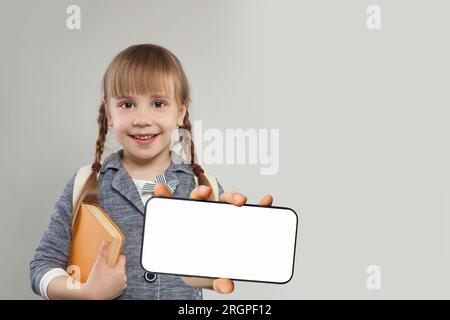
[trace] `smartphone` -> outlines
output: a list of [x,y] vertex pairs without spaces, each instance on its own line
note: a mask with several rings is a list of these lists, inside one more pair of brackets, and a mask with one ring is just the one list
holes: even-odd
[[240,207],[228,203],[161,197],[155,196],[146,201],[141,257],[142,267],[148,272],[186,276],[217,278],[227,278],[235,280],[283,284],[289,282],[293,276],[298,223],[298,217],[295,211],[291,208],[272,206],[268,207],[251,204],[246,204]]

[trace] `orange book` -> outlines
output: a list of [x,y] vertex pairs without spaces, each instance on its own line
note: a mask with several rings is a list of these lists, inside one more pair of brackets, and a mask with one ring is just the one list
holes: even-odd
[[[68,262],[68,266],[79,266],[79,278],[81,282],[86,282],[93,265],[96,259],[103,240],[110,242],[110,248],[107,260],[107,265],[112,267],[116,264],[121,253],[125,238],[121,231],[117,226],[101,208],[94,204],[83,202],[80,206],[79,211],[73,226],[71,247]],[[72,271],[78,271],[72,267]]]

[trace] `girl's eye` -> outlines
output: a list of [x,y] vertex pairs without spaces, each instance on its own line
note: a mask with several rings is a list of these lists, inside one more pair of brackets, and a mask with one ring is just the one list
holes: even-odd
[[131,108],[134,104],[133,102],[127,101],[125,102],[124,102],[119,106],[124,106],[125,109],[127,109]]
[[[165,101],[159,100],[157,100],[153,102],[154,107],[158,109],[163,108],[161,107],[167,106],[167,103]],[[128,101],[121,103],[120,106],[126,109],[128,109],[134,106],[134,102],[130,101]]]
[[155,107],[158,108],[162,108],[164,104],[165,107],[167,105],[164,101],[160,100],[156,100],[154,103]]

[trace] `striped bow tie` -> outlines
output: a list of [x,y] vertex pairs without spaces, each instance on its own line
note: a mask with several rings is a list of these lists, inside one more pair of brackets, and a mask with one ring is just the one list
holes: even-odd
[[172,194],[173,194],[177,185],[178,184],[176,180],[174,180],[167,182],[165,177],[164,174],[160,174],[156,176],[154,181],[147,182],[143,185],[142,189],[143,193],[150,193],[154,192],[154,188],[157,182],[158,183],[163,183],[169,190]]

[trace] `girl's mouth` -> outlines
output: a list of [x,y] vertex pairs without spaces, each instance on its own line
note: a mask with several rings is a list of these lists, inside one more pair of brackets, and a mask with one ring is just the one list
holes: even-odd
[[142,145],[147,145],[152,143],[156,140],[159,135],[160,134],[155,134],[157,135],[138,136],[129,135],[131,138],[139,144]]

